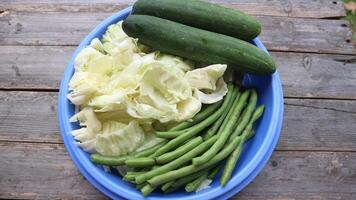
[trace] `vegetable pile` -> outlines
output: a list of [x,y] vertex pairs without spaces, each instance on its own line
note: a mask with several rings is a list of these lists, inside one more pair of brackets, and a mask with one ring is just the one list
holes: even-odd
[[265,106],[257,104],[257,90],[239,87],[235,80],[228,80],[232,73],[272,74],[276,70],[274,61],[268,54],[249,43],[253,39],[261,33],[261,25],[256,19],[236,10],[197,0],[139,0],[134,5],[131,15],[126,19],[110,26],[101,39],[93,39],[90,45],[82,50],[75,59],[75,72],[70,82],[68,98],[79,110],[69,121],[78,122],[81,128],[72,132],[80,147],[92,154],[91,159],[93,163],[118,169],[125,181],[135,184],[145,197],[157,188],[166,193],[185,187],[186,192],[198,191],[209,186],[213,179],[223,170],[219,181],[223,187],[227,184],[242,152],[244,144],[254,135],[253,125],[262,116]]
[[226,69],[227,65],[215,64],[194,70],[195,63],[178,57],[151,50],[138,43],[136,39],[127,36],[122,29],[122,21],[117,24],[111,25],[103,36],[102,40],[94,39],[89,46],[83,49],[75,59],[75,72],[69,84],[70,90],[68,97],[72,103],[81,108],[80,112],[74,115],[70,120],[72,122],[79,121],[82,128],[72,132],[79,145],[85,150],[91,153],[100,153],[104,155],[115,156],[127,154],[141,148],[149,147],[161,141],[152,134],[157,130],[165,130],[178,122],[189,120],[201,110],[203,104],[211,104],[221,100],[227,92],[227,86],[222,77]]
[[185,190],[189,192],[196,191],[207,178],[212,179],[215,177],[220,168],[224,169],[220,179],[221,186],[225,186],[230,178],[239,157],[240,157],[244,143],[255,134],[252,127],[262,114],[264,110],[263,104],[255,109],[257,102],[257,92],[253,89],[239,91],[239,89],[232,84],[228,84],[228,92],[224,100],[211,105],[194,117],[192,121],[180,123],[168,131],[162,132],[156,132],[157,136],[165,140],[150,148],[124,156],[114,157],[110,157],[97,154],[92,154],[91,159],[94,163],[109,166],[120,166],[125,165],[130,169],[124,177],[124,180],[136,184],[136,187],[141,190],[142,194],[146,196],[158,187],[164,192],[171,192],[185,186]]

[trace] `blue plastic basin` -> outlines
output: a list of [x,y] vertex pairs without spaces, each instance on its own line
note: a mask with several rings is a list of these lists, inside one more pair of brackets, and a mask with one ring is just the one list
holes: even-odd
[[[243,84],[247,87],[253,87],[257,88],[259,99],[258,104],[265,104],[266,108],[262,118],[255,124],[256,135],[244,146],[244,150],[231,179],[225,187],[221,187],[218,180],[214,180],[210,188],[201,191],[197,193],[188,193],[183,190],[168,194],[163,194],[156,191],[145,198],[137,191],[133,185],[123,181],[120,176],[105,172],[101,166],[94,165],[90,160],[89,155],[77,146],[70,132],[75,129],[79,128],[77,123],[69,123],[69,119],[74,113],[74,105],[70,103],[66,96],[68,93],[68,84],[74,72],[73,61],[81,49],[87,46],[93,38],[100,38],[106,30],[108,26],[126,18],[131,10],[131,6],[121,11],[106,19],[87,35],[77,48],[67,66],[61,83],[58,101],[58,117],[62,138],[71,158],[76,166],[88,181],[103,193],[113,199],[149,199],[153,200],[174,199],[194,200],[197,199],[226,199],[236,194],[255,178],[264,166],[271,155],[277,143],[280,134],[283,118],[283,95],[281,83],[278,72],[268,76],[245,75]],[[254,45],[267,52],[265,48],[258,38],[253,40]]]

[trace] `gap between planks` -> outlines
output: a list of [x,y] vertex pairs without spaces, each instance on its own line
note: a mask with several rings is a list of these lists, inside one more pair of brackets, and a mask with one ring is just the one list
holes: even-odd
[[[213,3],[221,4],[229,7],[236,8],[251,15],[270,16],[280,16],[287,17],[285,16],[300,18],[335,18],[344,17],[346,14],[341,0],[329,1],[316,0],[312,1],[306,0],[292,0],[294,1],[276,0],[272,1],[268,0],[207,0]],[[125,7],[133,5],[136,0],[123,0],[119,1],[111,0],[96,1],[88,0],[77,0],[69,1],[65,0],[51,1],[45,2],[47,1],[29,0],[25,4],[20,0],[3,0],[3,5],[0,5],[0,10],[9,11],[19,11],[36,12],[40,11],[45,12],[59,12],[57,11],[66,12],[115,12]]]
[[[5,47],[3,48],[10,47],[20,47],[18,48],[25,47],[44,47],[42,48],[51,47],[79,47],[79,44],[71,45],[73,44],[1,44],[0,42],[0,47]],[[284,50],[266,49],[269,51],[267,52],[282,53],[287,53],[306,54],[326,55],[345,56],[353,56],[353,54],[347,53],[342,53],[324,52],[318,52],[302,51]],[[356,57],[356,52],[355,55]]]
[[[275,148],[274,151],[281,152],[311,152],[330,153],[335,153],[333,152],[342,153],[356,153],[356,150],[350,149],[344,149],[342,150],[338,149],[332,150],[314,149],[291,149]],[[35,141],[17,140],[4,140],[0,139],[0,144],[3,143],[7,143],[26,144],[37,144],[42,145],[40,144],[47,145],[64,145],[64,143],[63,142],[59,142],[41,141]],[[1,200],[1,197],[0,199]]]
[[[49,92],[58,93],[59,89],[38,88],[0,88],[0,91],[11,92],[34,92],[45,93]],[[345,98],[339,97],[341,98],[333,97],[313,97],[295,96],[284,96],[284,99],[297,99],[304,100],[302,99],[311,100],[331,100],[350,101],[356,101],[356,99],[352,98]]]

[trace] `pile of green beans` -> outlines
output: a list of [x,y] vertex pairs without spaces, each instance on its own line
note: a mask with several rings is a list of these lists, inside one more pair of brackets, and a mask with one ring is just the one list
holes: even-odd
[[183,188],[188,192],[193,192],[197,190],[206,179],[212,180],[217,178],[221,170],[220,183],[224,187],[230,179],[233,171],[243,150],[244,144],[256,133],[253,129],[253,125],[262,115],[265,108],[263,104],[256,108],[258,98],[256,89],[249,89],[245,90],[239,89],[232,84],[228,84],[228,92],[223,100],[208,106],[188,122],[182,122],[169,130],[164,132],[156,132],[157,136],[166,139],[160,143],[152,147],[142,151],[123,156],[111,157],[94,154],[90,157],[93,163],[114,167],[124,165],[130,168],[123,180],[135,184],[137,189],[141,191],[144,196],[148,195],[156,189],[161,191],[167,193]]

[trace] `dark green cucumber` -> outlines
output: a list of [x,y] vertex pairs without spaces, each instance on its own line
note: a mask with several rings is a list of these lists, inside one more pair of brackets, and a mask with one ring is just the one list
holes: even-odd
[[261,25],[257,19],[235,9],[225,7],[215,4],[198,0],[138,0],[133,7],[133,14],[148,15],[159,17],[194,27],[235,37],[246,41],[250,41],[260,34],[261,30]]
[[156,17],[144,15],[130,15],[123,23],[123,29],[127,35],[139,39],[139,42],[160,51],[197,61],[209,64],[228,64],[229,67],[244,72],[255,74],[272,74],[275,70],[275,64],[271,57],[266,53],[249,43],[232,37],[212,32],[199,29],[174,22]]

